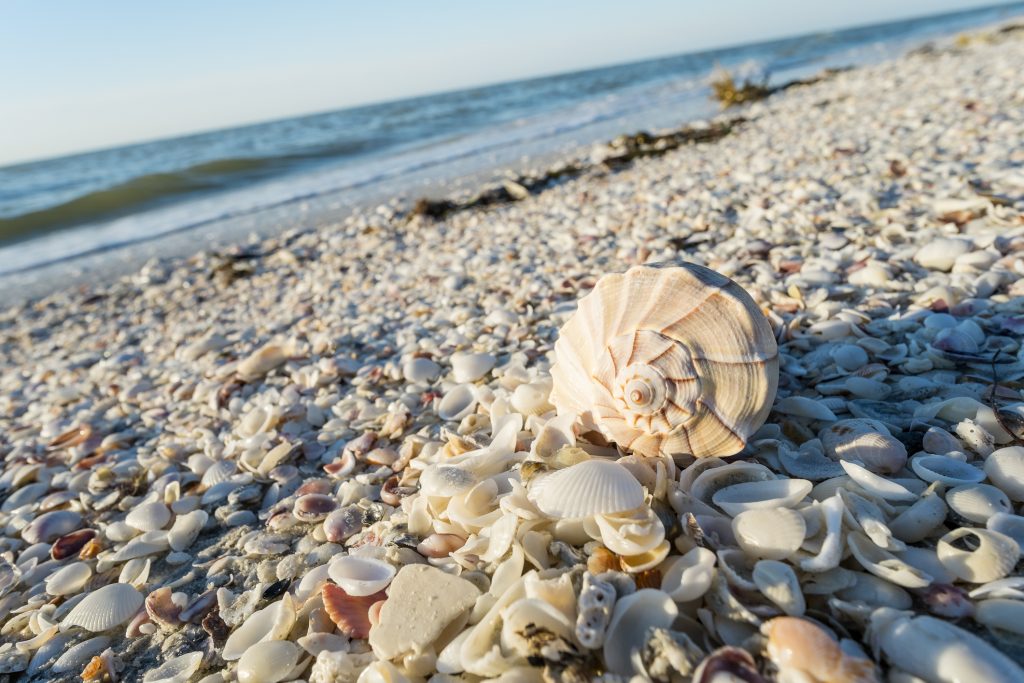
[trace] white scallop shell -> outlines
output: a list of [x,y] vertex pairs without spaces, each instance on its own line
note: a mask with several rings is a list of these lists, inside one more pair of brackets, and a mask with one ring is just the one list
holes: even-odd
[[224,660],[229,661],[237,660],[254,644],[269,641],[280,640],[286,637],[293,627],[296,616],[295,607],[290,595],[286,592],[282,599],[252,614],[230,634],[223,647],[221,655]]
[[477,403],[477,397],[473,384],[459,384],[448,390],[438,405],[437,413],[444,421],[461,420],[474,411]]
[[1005,577],[1016,564],[1020,554],[1020,548],[1014,540],[1007,536],[990,530],[964,527],[960,527],[944,535],[937,544],[936,551],[940,561],[956,578],[973,583],[987,583]]
[[793,555],[800,547],[804,540],[806,532],[806,521],[801,513],[788,508],[780,508],[747,510],[737,515],[732,521],[732,530],[737,542],[744,552],[752,557],[775,560],[785,559]]
[[170,511],[164,503],[158,502],[144,504],[134,508],[127,514],[124,521],[129,525],[138,530],[144,532],[156,531],[162,529],[170,521],[171,515]]
[[985,473],[980,469],[972,465],[954,458],[943,455],[918,455],[911,459],[911,467],[917,476],[926,481],[931,482],[938,481],[949,486],[954,486],[979,482],[985,478]]
[[713,503],[732,516],[736,516],[745,511],[781,507],[792,507],[801,501],[810,493],[813,486],[811,482],[803,479],[774,479],[770,480],[742,483],[727,487],[716,492],[712,499]]
[[90,593],[73,608],[61,622],[61,629],[66,631],[69,627],[77,626],[95,633],[102,632],[120,625],[135,615],[143,605],[144,599],[140,592],[128,584],[117,583],[110,584]]
[[84,562],[74,562],[63,567],[49,576],[45,583],[47,592],[51,595],[69,595],[79,592],[92,576],[92,568]]
[[991,482],[1005,493],[1012,500],[1017,502],[1024,501],[1024,446],[1014,446],[999,449],[990,454],[985,461],[985,472]]
[[771,408],[778,382],[778,352],[772,328],[750,296],[730,279],[701,266],[685,263],[636,266],[625,273],[602,276],[592,292],[580,300],[578,310],[561,329],[555,350],[553,402],[560,413],[578,414],[587,427],[595,427],[620,446],[645,455],[688,453],[697,457],[733,455],[743,449],[749,436],[764,422]]
[[608,460],[592,459],[536,478],[529,489],[528,496],[545,515],[556,518],[569,519],[582,518],[600,514],[611,514],[635,509],[644,503],[644,492],[642,486],[624,466]]
[[349,595],[356,597],[368,596],[378,592],[387,587],[396,574],[396,570],[394,566],[385,561],[367,557],[348,555],[342,555],[334,558],[331,562],[329,568],[329,577]]
[[967,520],[980,524],[986,523],[989,518],[998,513],[1009,513],[1013,511],[1012,505],[1004,493],[997,487],[985,484],[966,484],[947,491],[945,498],[946,504],[956,513]]
[[607,669],[612,673],[628,676],[632,675],[631,652],[645,643],[649,627],[666,628],[670,626],[678,614],[678,608],[669,596],[659,590],[641,589],[634,593],[622,598],[616,602],[606,634],[603,652]]
[[806,605],[801,586],[795,573],[789,565],[779,561],[767,559],[758,561],[755,565],[752,574],[754,583],[759,591],[788,615],[793,616],[802,616],[806,608]]

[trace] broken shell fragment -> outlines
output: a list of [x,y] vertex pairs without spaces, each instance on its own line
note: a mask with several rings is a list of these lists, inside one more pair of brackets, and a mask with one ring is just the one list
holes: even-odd
[[939,560],[953,575],[962,580],[973,583],[988,583],[1005,577],[1016,564],[1020,554],[1020,549],[1015,541],[1007,536],[991,530],[962,527],[953,530],[943,536],[939,541],[936,548]]

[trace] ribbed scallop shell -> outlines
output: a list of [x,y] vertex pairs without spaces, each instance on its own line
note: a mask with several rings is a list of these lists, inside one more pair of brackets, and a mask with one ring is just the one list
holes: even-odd
[[612,461],[595,459],[585,461],[537,479],[530,488],[529,497],[545,515],[557,518],[572,519],[622,512],[636,508],[644,503],[644,493],[641,485],[626,468]]
[[560,414],[578,413],[587,427],[597,428],[620,446],[644,455],[687,453],[697,457],[734,455],[745,446],[747,438],[763,423],[770,410],[778,382],[778,351],[771,327],[749,295],[730,279],[704,267],[686,263],[645,265],[601,278],[592,292],[580,300],[578,310],[562,328],[555,347],[554,386],[551,399]]
[[143,605],[144,600],[142,594],[132,586],[116,582],[103,587],[89,594],[76,605],[60,624],[63,629],[73,626],[78,626],[94,633],[102,632],[122,624],[137,613]]
[[732,529],[738,543],[743,550],[752,557],[776,560],[786,559],[794,554],[800,547],[806,535],[806,523],[802,514],[792,509],[780,508],[748,510],[740,513],[732,521]]

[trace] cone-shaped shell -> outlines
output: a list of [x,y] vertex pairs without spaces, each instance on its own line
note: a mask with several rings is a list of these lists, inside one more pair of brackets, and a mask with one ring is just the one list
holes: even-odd
[[638,265],[625,273],[603,276],[591,293],[581,299],[578,310],[561,329],[555,348],[552,401],[560,414],[579,414],[586,426],[596,427],[620,446],[644,455],[689,454],[697,457],[734,455],[744,448],[747,438],[764,422],[771,408],[778,382],[778,351],[772,329],[754,301],[741,287],[724,276],[694,263]]
[[644,503],[644,494],[642,486],[624,466],[608,460],[593,459],[582,462],[536,479],[530,488],[529,497],[543,513],[551,517],[567,519],[573,519],[627,511],[638,507]]
[[66,629],[73,626],[78,626],[94,633],[102,632],[120,625],[136,614],[143,605],[144,599],[140,592],[128,584],[117,583],[110,584],[90,593],[76,605],[61,622],[61,629]]

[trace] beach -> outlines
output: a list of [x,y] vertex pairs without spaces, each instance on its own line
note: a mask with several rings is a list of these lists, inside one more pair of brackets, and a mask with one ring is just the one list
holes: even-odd
[[[671,132],[624,138],[485,187],[355,210],[342,221],[156,261],[121,279],[83,283],[0,310],[0,523],[0,673],[27,681],[102,677],[143,680],[205,681],[538,680],[687,680],[708,656],[723,670],[751,669],[770,680],[788,667],[805,672],[846,666],[872,681],[898,672],[938,681],[938,657],[999,680],[1020,680],[1024,578],[1016,568],[1024,535],[1024,448],[1024,347],[1024,29],[1011,22],[935,43],[894,60],[838,72]],[[616,449],[555,417],[551,370],[559,331],[602,276],[645,264],[681,261],[715,270],[741,286],[764,315],[778,346],[779,380],[772,411],[737,458],[628,458],[624,464],[647,490],[635,523],[651,543],[641,552],[611,551],[608,535],[644,545],[613,521],[581,543],[533,507],[525,461],[559,471],[561,446],[609,457]],[[750,463],[736,481],[811,482],[793,502],[768,507],[804,529],[788,555],[760,556],[739,543],[736,519],[695,481],[736,462]],[[579,627],[585,589],[611,591],[607,642],[588,648]],[[822,633],[787,632],[777,620],[807,614],[846,642],[844,651],[814,645]],[[423,612],[415,596],[444,578],[452,608]],[[424,480],[446,464],[469,468],[473,488]],[[700,570],[709,555],[704,593],[675,584],[683,567]],[[108,613],[89,613],[88,597],[110,586]],[[944,644],[926,639],[924,619],[942,622]],[[357,581],[345,572],[365,572],[369,593],[337,588]],[[773,574],[770,591],[753,568],[758,557]],[[954,542],[973,533],[988,557]],[[337,557],[363,557],[367,566],[337,564]],[[630,618],[640,636],[613,629]],[[474,471],[468,452],[494,468]],[[914,516],[930,505],[931,525]],[[870,432],[871,448],[854,441]]]

